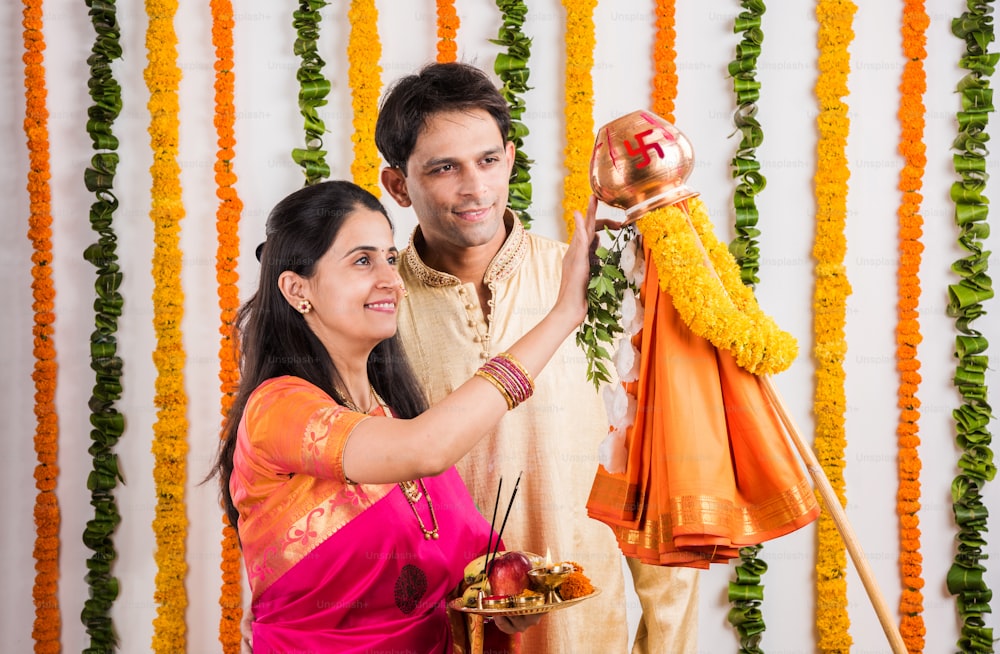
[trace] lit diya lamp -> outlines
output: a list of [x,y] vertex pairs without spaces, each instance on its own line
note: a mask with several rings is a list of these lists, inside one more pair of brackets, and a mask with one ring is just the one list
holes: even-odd
[[551,604],[558,603],[563,600],[556,591],[561,584],[565,581],[570,574],[576,571],[575,565],[567,562],[551,563],[551,552],[547,549],[544,564],[529,571],[528,575],[537,588],[545,592],[545,602]]

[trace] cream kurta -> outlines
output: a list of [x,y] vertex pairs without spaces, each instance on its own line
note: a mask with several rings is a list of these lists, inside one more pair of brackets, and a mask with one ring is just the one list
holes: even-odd
[[[604,406],[585,374],[587,360],[570,335],[537,378],[533,397],[504,417],[495,432],[484,438],[457,466],[482,515],[491,519],[499,480],[503,476],[497,530],[518,475],[523,471],[518,492],[503,534],[507,547],[543,554],[549,549],[554,560],[575,560],[602,594],[577,606],[550,614],[524,634],[525,654],[568,652],[625,653],[628,641],[621,556],[611,529],[587,516],[586,504],[597,466],[597,447],[608,431]],[[425,266],[411,243],[402,255],[400,272],[408,292],[399,315],[399,332],[416,373],[433,404],[470,378],[484,361],[509,347],[542,318],[555,303],[566,244],[525,232],[515,219],[510,235],[484,276],[492,294],[492,319],[488,323],[473,285]],[[479,551],[484,544],[475,544],[469,552]]]

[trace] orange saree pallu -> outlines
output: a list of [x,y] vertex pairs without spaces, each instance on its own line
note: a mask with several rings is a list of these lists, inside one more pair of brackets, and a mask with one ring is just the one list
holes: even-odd
[[818,516],[819,508],[810,485],[787,440],[779,413],[764,391],[761,378],[738,366],[733,356],[692,331],[681,318],[670,295],[660,287],[656,263],[644,243],[647,270],[640,293],[644,310],[643,327],[632,339],[640,353],[639,379],[624,386],[638,400],[634,423],[626,431],[627,458],[624,473],[614,474],[599,466],[588,502],[588,515],[611,526],[623,553],[649,564],[705,568],[738,556],[738,548],[782,536],[806,525]]

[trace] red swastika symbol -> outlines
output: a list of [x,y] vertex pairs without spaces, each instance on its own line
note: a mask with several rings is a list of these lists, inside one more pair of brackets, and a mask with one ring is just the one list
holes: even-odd
[[625,147],[628,154],[632,156],[642,155],[642,161],[636,165],[636,168],[643,168],[651,163],[650,149],[654,149],[661,159],[664,155],[659,143],[645,143],[644,138],[654,132],[653,128],[635,135],[635,146],[628,140],[625,141]]

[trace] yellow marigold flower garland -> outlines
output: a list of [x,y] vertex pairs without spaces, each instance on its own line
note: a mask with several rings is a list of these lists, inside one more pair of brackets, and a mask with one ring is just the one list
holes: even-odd
[[897,394],[899,413],[897,428],[899,454],[898,463],[897,513],[899,517],[901,595],[899,603],[901,635],[909,652],[923,652],[926,630],[923,618],[923,576],[919,519],[921,488],[920,478],[919,435],[920,401],[916,395],[921,379],[917,348],[921,340],[918,305],[921,293],[919,274],[923,245],[921,241],[923,221],[920,213],[922,180],[926,163],[926,147],[923,141],[925,107],[922,99],[926,89],[926,75],[923,64],[926,54],[926,31],[930,21],[923,0],[905,0],[902,29],[903,53],[906,59],[901,80],[899,117],[901,128],[899,151],[905,161],[899,177],[901,200],[898,212],[900,256],[897,273],[898,282],[897,367],[899,382]]
[[589,176],[589,165],[594,137],[592,68],[594,63],[595,33],[593,14],[597,0],[561,0],[567,12],[566,23],[565,78],[564,82],[566,145],[564,152],[566,173],[564,181],[563,208],[568,237],[571,238],[574,230],[574,212],[584,210],[588,203],[591,192]]
[[656,0],[655,14],[656,18],[656,28],[653,49],[654,68],[652,86],[652,111],[669,122],[674,123],[673,114],[677,92],[676,57],[675,0]]
[[[814,299],[814,354],[816,362],[816,384],[814,401],[815,431],[814,445],[818,459],[842,505],[846,503],[843,469],[845,465],[844,413],[846,406],[844,362],[847,347],[845,342],[846,300],[851,291],[844,264],[846,249],[845,229],[848,168],[845,150],[849,126],[847,106],[841,99],[848,94],[847,79],[850,64],[848,47],[853,38],[852,20],[857,7],[849,0],[819,0],[816,7],[819,74],[815,86],[819,107],[817,157],[817,168],[814,180],[817,212],[813,255],[816,261],[816,283]],[[845,545],[829,511],[824,507],[818,522],[816,610],[817,650],[825,652],[848,652],[852,643],[847,606]]]
[[797,353],[797,344],[793,336],[781,330],[774,321],[761,310],[751,290],[742,283],[737,265],[727,248],[716,237],[704,204],[699,198],[687,200],[687,210],[682,203],[656,209],[640,217],[636,225],[649,247],[658,269],[660,287],[670,294],[678,313],[691,330],[717,347],[730,352],[741,367],[757,375],[774,374],[789,368]]
[[[243,205],[235,187],[237,178],[233,171],[235,136],[233,37],[234,18],[232,0],[211,0],[212,24],[212,39],[216,54],[215,99],[215,122],[219,147],[214,167],[219,203],[216,214],[218,245],[216,259],[216,268],[220,314],[220,369],[221,413],[226,418],[238,388],[239,375],[238,346],[233,336],[239,300],[237,263],[239,255],[239,224]],[[242,566],[237,533],[223,514],[221,563],[222,581],[219,601],[221,609],[219,640],[225,654],[237,654],[241,651],[242,591]]]
[[154,596],[157,607],[152,644],[153,652],[166,654],[184,650],[186,639],[185,611],[188,603],[184,582],[186,574],[186,534],[188,525],[184,500],[185,495],[187,444],[187,399],[184,384],[185,353],[182,340],[183,294],[181,283],[181,252],[179,246],[179,224],[184,215],[177,159],[178,129],[178,89],[181,72],[177,65],[177,39],[173,24],[179,0],[145,0],[148,22],[146,42],[148,64],[143,74],[150,95],[148,105],[150,116],[149,134],[153,155],[150,215],[154,225],[153,279],[153,322],[157,341],[153,356],[157,371],[154,402],[158,409],[153,428],[154,479],[158,498],[153,526],[156,542],[154,557],[157,567]]
[[28,237],[33,245],[32,287],[34,316],[34,371],[36,429],[34,439],[37,462],[34,472],[37,491],[34,508],[36,535],[33,553],[36,571],[32,593],[35,611],[32,635],[36,654],[58,654],[61,650],[61,615],[58,593],[59,571],[59,534],[61,518],[56,491],[58,473],[58,419],[55,407],[57,368],[53,326],[55,290],[51,277],[52,249],[52,227],[47,97],[45,80],[42,0],[25,0],[23,14],[25,113],[24,128],[27,139],[29,166],[27,186],[29,201]]
[[374,0],[351,0],[348,18],[351,26],[348,46],[349,84],[352,94],[354,159],[351,166],[351,171],[354,182],[380,198],[379,176],[381,159],[375,144],[374,134],[381,89],[381,69],[380,65],[381,49],[377,27],[378,14]]
[[455,9],[454,0],[436,0],[437,16],[437,62],[442,63],[456,62],[457,51],[456,34],[460,24],[460,20]]

